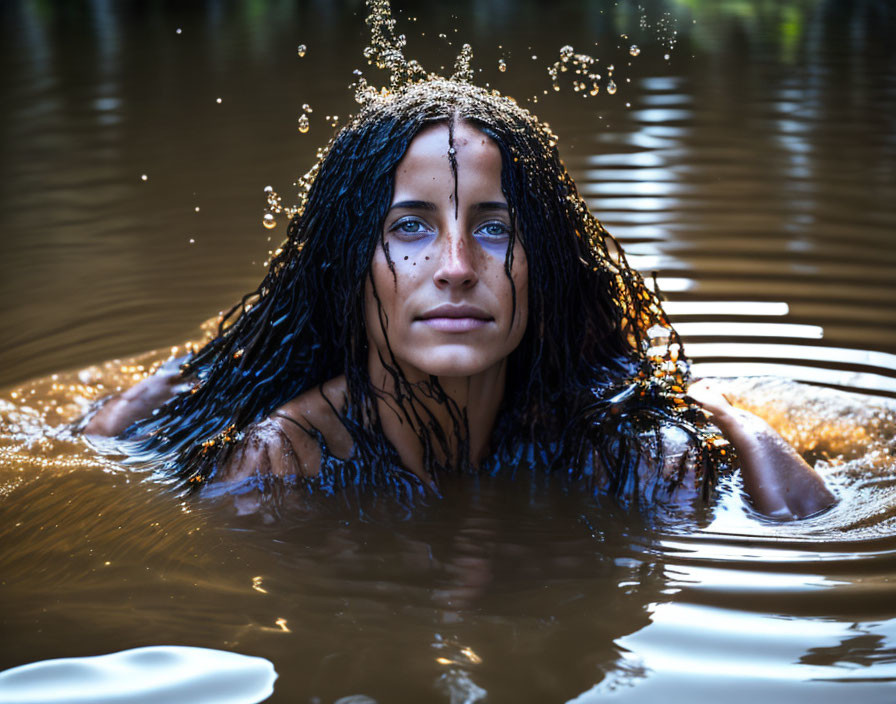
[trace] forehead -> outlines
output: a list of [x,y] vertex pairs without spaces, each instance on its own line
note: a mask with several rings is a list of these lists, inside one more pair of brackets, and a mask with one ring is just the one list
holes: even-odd
[[497,178],[499,182],[502,164],[500,149],[493,140],[477,128],[466,122],[456,122],[450,132],[447,123],[439,123],[426,127],[416,135],[396,169],[396,187],[410,178],[418,177],[427,172],[438,179],[439,172],[451,175],[451,155],[448,151],[453,148],[458,172],[466,171],[490,179]]

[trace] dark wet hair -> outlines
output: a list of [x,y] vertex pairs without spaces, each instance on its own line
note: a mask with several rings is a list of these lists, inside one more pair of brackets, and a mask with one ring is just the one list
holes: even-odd
[[[355,456],[374,473],[387,473],[394,456],[381,430],[369,377],[364,295],[376,246],[382,243],[384,219],[391,203],[395,168],[415,136],[428,124],[468,122],[493,139],[502,153],[502,185],[514,225],[504,269],[510,277],[514,239],[520,238],[528,260],[528,325],[519,347],[510,355],[504,402],[493,435],[491,465],[520,461],[522,449],[550,470],[583,471],[593,452],[606,473],[609,492],[630,495],[637,490],[639,466],[663,459],[645,456],[663,445],[644,440],[664,424],[679,426],[694,439],[705,490],[712,484],[720,438],[702,429],[699,411],[683,397],[688,368],[677,337],[665,317],[658,297],[629,265],[613,239],[592,216],[561,161],[551,129],[509,99],[459,80],[420,81],[372,100],[332,139],[312,177],[306,201],[289,224],[286,241],[273,256],[262,284],[222,317],[217,334],[182,366],[183,375],[198,378],[198,384],[124,432],[142,456],[159,458],[186,486],[196,486],[213,477],[243,430],[291,399],[344,373],[350,411],[341,418],[355,443]],[[409,384],[394,358],[382,360],[395,381],[395,399],[424,442],[424,462],[435,477],[447,469],[471,470],[466,443],[466,419],[432,376],[428,384]],[[415,400],[426,396],[442,401],[449,409],[460,449],[446,462],[451,439]],[[652,350],[650,335],[659,330],[669,341]]]

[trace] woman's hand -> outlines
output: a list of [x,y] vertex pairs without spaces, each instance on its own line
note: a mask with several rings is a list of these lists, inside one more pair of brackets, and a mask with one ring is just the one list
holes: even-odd
[[702,379],[693,383],[688,389],[688,395],[699,404],[702,408],[710,413],[714,421],[731,415],[735,409],[727,398],[719,391],[717,387],[707,380]]
[[112,437],[118,435],[133,423],[149,416],[154,409],[161,406],[175,395],[190,388],[191,384],[182,377],[178,368],[167,365],[127,390],[108,399],[90,419],[82,431],[88,435]]
[[734,407],[722,393],[705,379],[690,385],[688,395],[709,413],[710,419],[722,432],[736,450],[740,463],[744,486],[755,508],[762,513],[775,518],[802,518],[818,512],[832,505],[836,501],[821,478],[785,440],[763,420],[748,411]]

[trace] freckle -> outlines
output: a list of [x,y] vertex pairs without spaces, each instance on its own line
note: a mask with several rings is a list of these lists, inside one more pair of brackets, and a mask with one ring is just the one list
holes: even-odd
[[413,266],[416,266],[416,262],[413,262]]
[[430,259],[427,255],[425,258],[426,262],[427,261]]
[[409,257],[408,256],[404,256],[404,260],[408,260]]

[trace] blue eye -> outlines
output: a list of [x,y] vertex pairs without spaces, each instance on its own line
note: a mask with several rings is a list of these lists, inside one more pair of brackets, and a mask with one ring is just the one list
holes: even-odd
[[399,235],[413,236],[425,234],[431,231],[425,223],[415,218],[408,218],[400,220],[391,227],[390,231]]
[[493,221],[482,224],[476,231],[476,234],[491,240],[499,240],[507,239],[510,234],[510,227],[506,223],[499,221]]

